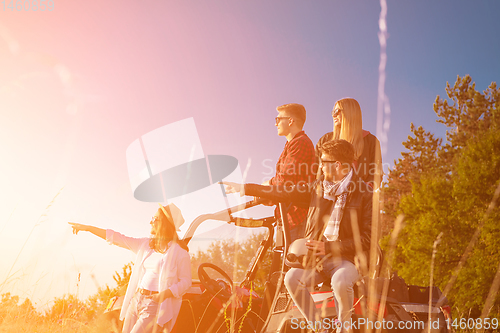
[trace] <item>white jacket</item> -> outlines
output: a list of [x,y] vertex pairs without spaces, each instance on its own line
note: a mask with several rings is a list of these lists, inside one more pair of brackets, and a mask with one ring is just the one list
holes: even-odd
[[[171,331],[179,313],[182,301],[182,295],[188,290],[192,283],[191,269],[190,264],[190,256],[188,252],[175,243],[171,243],[167,251],[162,257],[162,267],[159,280],[159,292],[170,289],[174,297],[167,298],[160,304],[157,320],[157,324]],[[142,263],[153,250],[149,246],[149,238],[136,238],[128,237],[107,228],[106,233],[106,240],[110,243],[130,250],[136,253],[136,257],[123,303],[120,315],[122,321],[125,317],[131,300],[138,288],[138,285],[146,271]],[[131,328],[124,327],[122,332],[128,332]]]

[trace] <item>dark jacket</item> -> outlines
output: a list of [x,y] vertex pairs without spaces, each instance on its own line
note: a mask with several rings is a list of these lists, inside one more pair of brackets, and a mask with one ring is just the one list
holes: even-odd
[[[355,173],[367,183],[376,189],[380,187],[380,183],[382,179],[382,161],[380,143],[378,139],[368,131],[363,130],[363,135],[364,147],[362,153],[354,164]],[[323,144],[333,139],[333,132],[329,132],[322,136],[316,145],[316,155],[318,162],[321,155],[320,150]],[[379,182],[375,185],[375,173],[380,173],[381,177]],[[321,168],[318,169],[318,179],[320,178]]]
[[[340,247],[340,255],[342,259],[348,260],[354,263],[354,259],[356,252],[354,237],[356,233],[352,230],[358,229],[361,243],[362,251],[369,251],[370,247],[372,214],[372,205],[373,189],[357,176],[353,175],[350,183],[348,187],[348,194],[344,211],[339,230],[339,237],[337,242],[329,242],[323,237],[324,228],[324,224],[328,222],[333,208],[334,202],[330,200],[323,198],[323,182],[319,180],[309,184],[292,186],[287,187],[281,186],[265,186],[254,184],[245,184],[245,195],[256,196],[286,203],[293,202],[298,205],[309,205],[309,208],[307,217],[305,237],[310,239],[323,240],[326,244],[326,253],[333,253],[334,243],[337,243]],[[353,223],[356,223],[357,227],[353,229]]]

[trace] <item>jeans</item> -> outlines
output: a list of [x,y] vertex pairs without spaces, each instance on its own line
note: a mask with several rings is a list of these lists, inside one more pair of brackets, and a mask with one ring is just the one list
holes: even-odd
[[163,331],[157,326],[157,319],[158,303],[152,301],[151,296],[145,296],[136,291],[136,294],[132,297],[131,302],[124,320],[123,333],[150,333],[155,332],[159,333]]
[[314,286],[330,278],[335,301],[338,318],[341,322],[350,321],[354,299],[353,285],[361,278],[354,264],[346,260],[334,260],[330,258],[323,263],[323,269],[320,273],[313,269],[307,269],[293,268],[288,271],[285,276],[284,283],[294,302],[307,321],[314,322],[321,319],[320,313],[316,308],[309,290],[313,290]]

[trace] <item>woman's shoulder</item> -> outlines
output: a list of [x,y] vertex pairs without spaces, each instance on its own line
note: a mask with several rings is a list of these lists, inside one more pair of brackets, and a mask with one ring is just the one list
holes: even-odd
[[326,141],[330,141],[333,137],[333,132],[329,132],[325,134],[319,139],[318,144],[326,142]]
[[319,149],[324,143],[332,140],[333,136],[333,132],[329,132],[325,134],[318,140],[318,141],[316,145],[316,149]]
[[379,142],[379,141],[376,136],[372,134],[368,131],[363,130],[363,138],[364,142],[369,144],[374,145]]

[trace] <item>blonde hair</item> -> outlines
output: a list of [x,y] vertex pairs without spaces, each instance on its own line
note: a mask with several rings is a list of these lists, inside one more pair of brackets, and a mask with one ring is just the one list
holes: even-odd
[[287,112],[290,117],[292,117],[300,128],[303,128],[304,125],[306,120],[306,111],[304,106],[300,104],[294,103],[289,103],[291,104],[287,104],[279,106],[275,109],[279,112]]
[[174,221],[172,217],[172,212],[169,206],[164,206],[158,209],[159,215],[159,224],[160,222],[159,232],[150,238],[149,243],[150,248],[157,252],[164,253],[162,248],[162,244],[168,244],[168,242],[173,241],[180,245],[184,250],[189,251],[187,246],[179,237],[176,231],[176,227]]
[[340,126],[334,126],[333,139],[342,139],[351,143],[354,147],[354,157],[356,161],[362,153],[364,148],[364,144],[362,126],[362,112],[359,104],[354,98],[344,98],[337,101],[334,106],[334,110],[337,108],[341,110],[341,121]]

